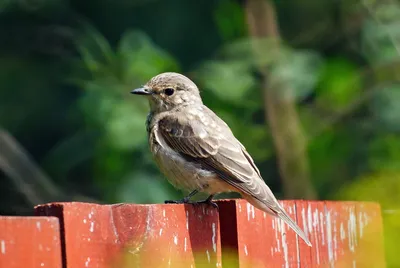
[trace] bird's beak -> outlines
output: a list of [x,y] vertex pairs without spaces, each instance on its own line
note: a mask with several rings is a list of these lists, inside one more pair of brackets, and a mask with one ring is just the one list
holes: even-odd
[[147,87],[140,87],[142,88],[138,88],[131,91],[130,93],[140,95],[152,95],[153,93],[152,89]]

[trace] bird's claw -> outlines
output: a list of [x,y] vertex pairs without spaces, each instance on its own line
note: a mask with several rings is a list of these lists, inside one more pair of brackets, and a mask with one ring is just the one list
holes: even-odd
[[191,201],[187,199],[183,198],[185,199],[175,200],[165,200],[164,203],[167,204],[189,204],[196,205],[205,204],[213,207],[217,209],[219,209],[219,208],[216,202],[212,202],[214,201],[208,199],[200,201]]
[[164,203],[167,204],[185,204],[189,203],[189,200],[185,198],[184,199],[176,200],[165,200]]
[[214,201],[208,199],[200,201],[196,202],[193,202],[193,204],[205,204],[213,207],[217,209],[218,211],[219,209],[219,208],[216,202],[212,202]]

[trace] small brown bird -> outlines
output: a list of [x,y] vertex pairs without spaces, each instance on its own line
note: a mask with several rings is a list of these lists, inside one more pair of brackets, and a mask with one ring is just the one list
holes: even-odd
[[310,241],[302,230],[286,213],[262,178],[260,173],[253,160],[244,147],[235,137],[226,123],[221,119],[202,102],[198,88],[189,78],[177,73],[163,73],[154,77],[141,88],[135,89],[130,93],[147,96],[151,108],[146,123],[150,148],[156,162],[161,171],[174,186],[180,189],[191,191],[189,195],[182,200],[174,201],[166,201],[166,203],[190,203],[190,198],[200,191],[211,194],[204,202],[217,206],[211,201],[215,194],[232,191],[238,192],[250,203],[259,209],[283,220],[311,247]]

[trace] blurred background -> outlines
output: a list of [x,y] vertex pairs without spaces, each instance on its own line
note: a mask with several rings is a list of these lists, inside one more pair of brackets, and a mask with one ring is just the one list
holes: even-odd
[[400,2],[392,0],[286,0],[282,1],[254,0],[185,1],[181,0],[0,0],[0,214],[15,215],[30,215],[35,204],[56,201],[68,201],[157,203],[182,197],[182,193],[173,189],[159,173],[150,156],[144,124],[148,110],[147,100],[129,94],[130,90],[141,85],[156,74],[167,71],[182,72],[198,84],[205,103],[227,122],[235,134],[254,158],[264,178],[279,198],[377,201],[381,203],[385,225],[388,267],[400,267],[400,261],[391,245],[396,245],[400,237]]

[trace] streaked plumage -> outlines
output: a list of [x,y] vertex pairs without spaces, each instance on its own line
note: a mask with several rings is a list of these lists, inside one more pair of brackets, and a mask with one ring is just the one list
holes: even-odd
[[146,123],[149,136],[150,149],[159,168],[173,185],[178,188],[191,191],[196,190],[206,192],[212,195],[223,192],[233,191],[238,192],[247,200],[256,207],[283,220],[310,246],[312,245],[304,233],[286,213],[262,178],[258,169],[243,145],[237,140],[226,123],[207,107],[202,102],[197,86],[185,76],[175,73],[163,73],[151,79],[143,88],[135,90],[131,93],[146,95],[149,99],[151,110]]

